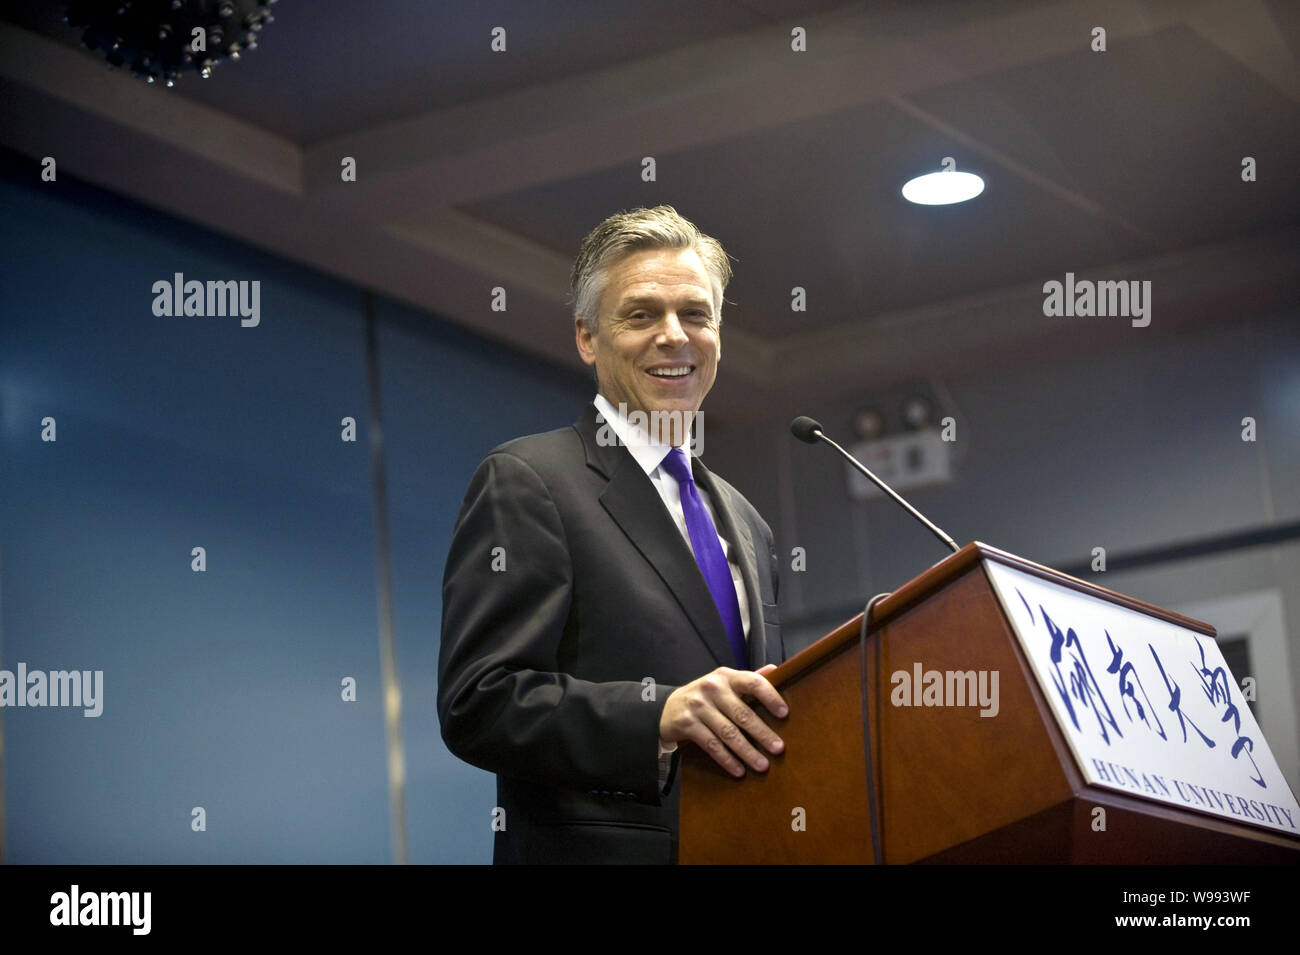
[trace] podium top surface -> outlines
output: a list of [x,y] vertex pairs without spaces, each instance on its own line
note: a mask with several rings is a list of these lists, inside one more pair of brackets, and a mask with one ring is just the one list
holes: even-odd
[[[1212,638],[1216,637],[1216,630],[1210,625],[1063,573],[975,540],[895,590],[873,607],[870,625],[873,630],[879,628],[953,582],[983,561],[994,561],[1082,593],[1179,626]],[[859,613],[781,665],[769,678],[776,685],[787,682],[836,652],[846,643],[859,638],[862,617]]]

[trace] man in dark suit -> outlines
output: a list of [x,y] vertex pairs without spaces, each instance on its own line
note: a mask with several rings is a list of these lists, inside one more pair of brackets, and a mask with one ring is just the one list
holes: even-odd
[[452,752],[498,776],[498,805],[494,810],[495,862],[675,862],[679,795],[673,786],[679,742],[702,746],[728,773],[763,772],[784,744],[744,700],[748,696],[783,718],[786,704],[762,675],[783,659],[777,611],[777,559],[770,528],[739,492],[692,457],[692,421],[698,441],[704,421],[695,417],[714,380],[720,355],[721,303],[731,270],[723,248],[670,207],[612,215],[585,240],[573,272],[575,336],[579,354],[596,371],[598,396],[573,427],[518,439],[494,449],[476,470],[462,506],[445,570],[438,704],[443,736]]

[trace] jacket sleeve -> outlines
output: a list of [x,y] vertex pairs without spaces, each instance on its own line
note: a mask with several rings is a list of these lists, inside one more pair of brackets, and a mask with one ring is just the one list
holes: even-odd
[[658,805],[658,725],[665,701],[675,687],[656,685],[652,693],[637,681],[594,683],[560,671],[561,646],[570,614],[573,589],[572,566],[561,518],[545,482],[527,462],[507,451],[490,453],[474,474],[454,532],[444,573],[438,705],[443,740],[455,755],[486,770],[549,786],[618,792]]

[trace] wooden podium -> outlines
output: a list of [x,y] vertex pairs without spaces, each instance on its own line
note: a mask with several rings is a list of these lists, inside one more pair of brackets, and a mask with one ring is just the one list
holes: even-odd
[[[993,586],[985,564],[995,562],[1213,638],[1212,627],[1050,570],[979,543],[969,544],[875,605],[865,649],[873,775],[881,857],[885,863],[1300,863],[1300,838],[1087,783]],[[734,779],[695,746],[683,747],[680,863],[873,863],[862,703],[861,613],[783,664],[768,677],[790,705],[790,717],[780,721],[756,707],[787,744],[768,771]],[[904,707],[892,705],[890,675],[919,661],[940,671],[998,671],[1000,700],[996,719],[984,719],[973,706]]]

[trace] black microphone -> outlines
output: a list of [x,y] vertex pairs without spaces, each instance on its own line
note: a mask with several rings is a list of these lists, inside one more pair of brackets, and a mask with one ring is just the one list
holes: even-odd
[[959,550],[958,545],[950,537],[921,514],[891,488],[842,447],[825,435],[820,424],[812,418],[805,416],[798,416],[791,422],[791,431],[796,438],[807,443],[814,444],[820,440],[832,446],[851,463],[854,467],[912,515],[955,552]]

